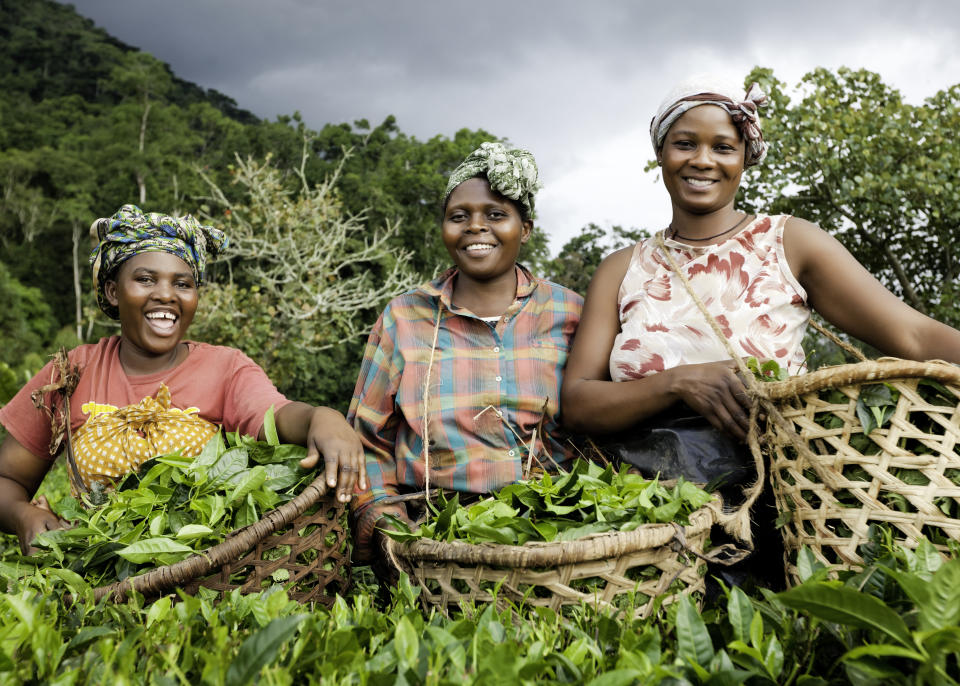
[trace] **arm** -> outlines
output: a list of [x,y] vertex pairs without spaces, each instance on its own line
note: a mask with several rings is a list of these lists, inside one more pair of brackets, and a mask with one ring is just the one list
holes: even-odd
[[[308,453],[300,465],[305,468],[312,468],[316,466],[319,456],[323,454],[328,487],[337,486],[337,497],[342,502],[348,502],[352,497],[355,486],[359,485],[361,491],[366,489],[366,473],[363,448],[358,437],[340,413],[329,407],[316,407],[300,402],[291,402],[275,413],[275,420],[278,435],[283,442],[306,445]],[[262,427],[259,438],[263,439]]]
[[35,456],[12,436],[8,435],[0,446],[0,529],[7,533],[13,533],[18,537],[22,552],[29,555],[33,550],[30,544],[38,534],[44,531],[63,527],[65,523],[52,512],[43,496],[34,504],[31,499],[52,465],[51,461]]
[[748,400],[743,385],[735,374],[736,364],[732,361],[680,366],[636,380],[613,383],[609,374],[609,360],[615,339],[620,330],[618,293],[632,255],[632,247],[620,250],[607,257],[597,270],[589,286],[580,323],[565,370],[561,396],[563,422],[574,431],[593,433],[607,433],[625,429],[681,401],[709,420],[712,425],[741,439],[745,438],[748,427]]
[[960,364],[960,332],[912,309],[883,286],[834,238],[812,223],[792,217],[786,224],[784,234],[784,249],[790,268],[808,295],[808,304],[828,321],[849,334],[870,344],[886,354],[914,360],[941,359]]

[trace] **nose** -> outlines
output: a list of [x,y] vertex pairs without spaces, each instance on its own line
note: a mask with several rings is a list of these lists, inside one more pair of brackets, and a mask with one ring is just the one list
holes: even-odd
[[698,145],[691,159],[691,164],[700,167],[709,167],[713,165],[713,158],[711,152],[710,147],[706,145]]
[[165,301],[174,299],[174,291],[172,283],[168,280],[163,278],[157,280],[151,292],[151,296],[155,299]]
[[474,232],[483,231],[487,229],[485,212],[475,212],[470,214],[470,220],[467,227],[468,231]]

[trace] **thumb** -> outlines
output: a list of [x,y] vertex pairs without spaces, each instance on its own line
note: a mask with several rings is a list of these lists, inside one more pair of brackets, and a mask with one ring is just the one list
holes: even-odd
[[309,469],[315,468],[319,460],[319,453],[315,446],[309,449],[307,456],[300,461],[300,468]]
[[51,507],[45,495],[41,495],[34,500],[34,505],[39,508],[48,511],[52,511]]

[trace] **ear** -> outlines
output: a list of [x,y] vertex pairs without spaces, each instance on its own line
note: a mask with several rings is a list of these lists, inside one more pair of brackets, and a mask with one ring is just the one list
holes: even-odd
[[116,280],[107,280],[104,285],[104,293],[107,301],[111,306],[116,307],[118,306],[119,302],[117,291],[118,286]]
[[532,220],[527,220],[522,222],[522,231],[520,240],[521,244],[527,243],[532,233],[533,225]]

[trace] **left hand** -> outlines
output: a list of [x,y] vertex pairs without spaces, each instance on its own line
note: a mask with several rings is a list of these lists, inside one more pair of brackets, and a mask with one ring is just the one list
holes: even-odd
[[341,502],[349,502],[357,486],[362,490],[367,489],[364,449],[359,437],[338,411],[326,407],[314,408],[306,441],[307,455],[300,463],[301,467],[308,469],[316,467],[321,454],[323,457],[327,484],[331,488],[337,488],[337,499]]

